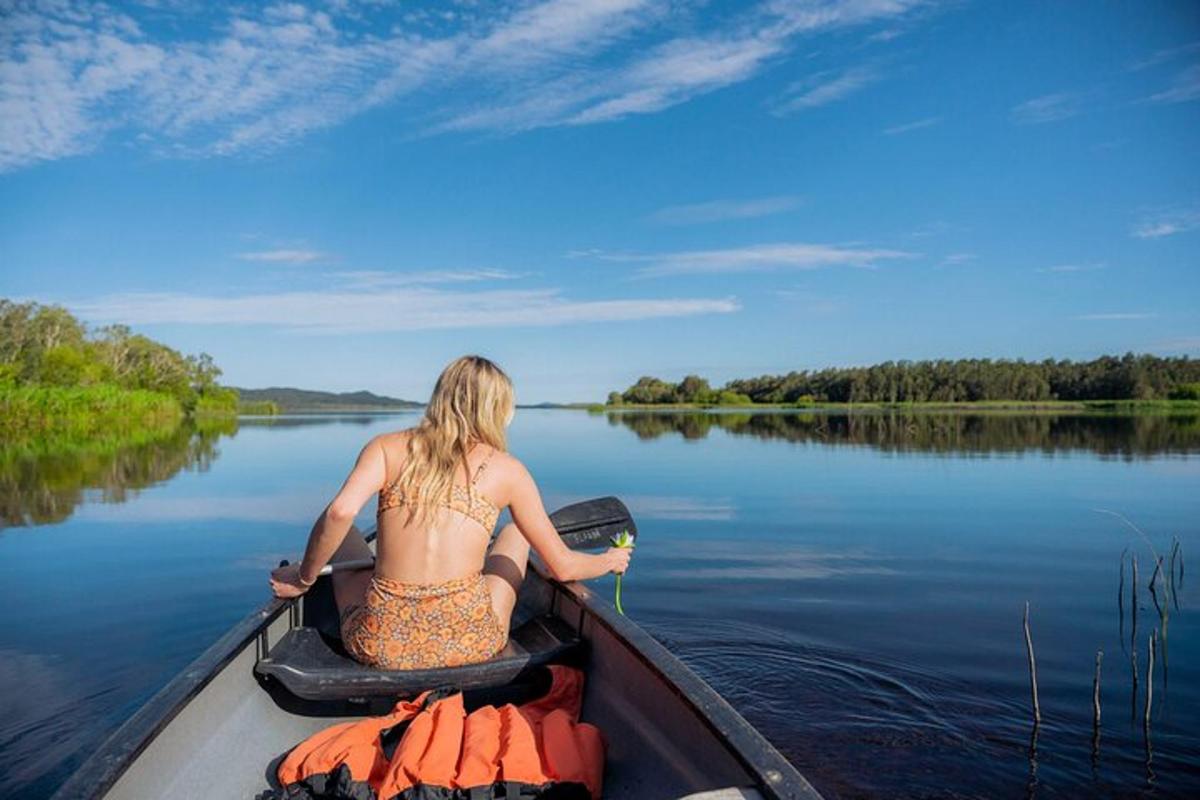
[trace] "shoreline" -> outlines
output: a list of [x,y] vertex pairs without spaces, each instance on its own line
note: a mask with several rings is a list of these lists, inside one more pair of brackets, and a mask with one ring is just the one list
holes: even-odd
[[942,411],[1096,412],[1135,413],[1162,412],[1200,412],[1200,400],[1086,400],[1082,401],[976,401],[897,403],[866,402],[862,403],[802,403],[705,404],[701,403],[640,404],[564,404],[558,408],[583,409],[592,412],[625,411],[756,411],[762,410],[781,411],[827,411],[840,412],[863,411],[908,411],[917,412]]

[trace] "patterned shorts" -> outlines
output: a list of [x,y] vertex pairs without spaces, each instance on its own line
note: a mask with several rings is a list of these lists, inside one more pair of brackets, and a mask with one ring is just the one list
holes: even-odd
[[364,605],[349,607],[342,621],[343,644],[350,655],[362,663],[381,669],[417,669],[460,665],[489,660],[506,646],[508,634],[495,613],[488,588],[480,571],[464,577],[436,584],[404,583],[376,576],[371,579]]

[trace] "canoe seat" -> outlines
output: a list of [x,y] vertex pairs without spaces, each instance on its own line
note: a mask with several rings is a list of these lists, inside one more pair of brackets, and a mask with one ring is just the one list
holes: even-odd
[[463,666],[415,670],[380,670],[360,664],[314,627],[297,627],[287,632],[254,667],[259,676],[276,680],[295,696],[308,700],[328,701],[411,696],[436,686],[450,686],[462,689],[497,687],[510,683],[528,668],[544,664],[570,661],[582,652],[584,643],[570,626],[556,616],[544,615],[531,618],[512,631],[505,649],[492,660]]

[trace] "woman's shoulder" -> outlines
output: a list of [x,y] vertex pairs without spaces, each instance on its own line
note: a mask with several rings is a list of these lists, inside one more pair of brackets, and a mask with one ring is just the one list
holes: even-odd
[[411,429],[380,433],[371,438],[364,447],[364,452],[369,450],[376,449],[382,453],[386,463],[395,464],[402,460],[407,450],[407,441],[411,434]]
[[501,450],[496,448],[491,457],[491,463],[508,478],[517,479],[521,478],[529,474],[525,464],[515,455],[509,451],[505,450]]

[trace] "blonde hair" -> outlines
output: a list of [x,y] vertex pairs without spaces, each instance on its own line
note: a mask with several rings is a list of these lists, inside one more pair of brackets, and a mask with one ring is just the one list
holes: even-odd
[[[407,444],[407,458],[395,483],[408,499],[406,525],[415,522],[424,527],[432,518],[439,498],[450,499],[457,465],[462,464],[471,479],[467,455],[475,442],[483,442],[501,451],[506,450],[505,427],[511,419],[515,408],[513,384],[507,374],[491,360],[476,355],[458,357],[445,367],[438,379],[421,421],[413,430]],[[472,501],[474,488],[469,481],[467,490]]]

